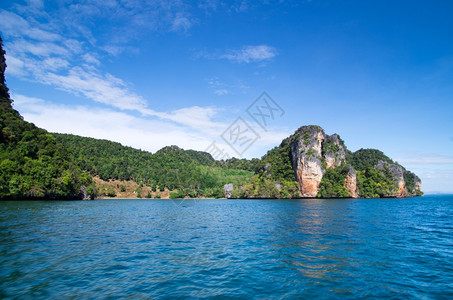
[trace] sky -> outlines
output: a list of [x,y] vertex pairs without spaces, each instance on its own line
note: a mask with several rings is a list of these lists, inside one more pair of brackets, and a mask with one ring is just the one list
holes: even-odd
[[169,145],[210,152],[215,157],[260,157],[302,125],[319,125],[329,134],[338,133],[352,152],[362,148],[377,148],[422,178],[422,190],[428,193],[453,193],[453,17],[453,1],[338,1],[334,0],[288,1],[218,1],[214,0],[186,1],[103,0],[81,1],[60,0],[50,1],[35,0],[19,1],[2,0],[0,4],[0,33],[4,41],[7,63],[6,80],[16,109],[29,121],[49,131],[106,139],[152,152]]

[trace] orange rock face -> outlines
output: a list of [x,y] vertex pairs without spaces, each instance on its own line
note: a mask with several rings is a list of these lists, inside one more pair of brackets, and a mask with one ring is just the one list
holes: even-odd
[[318,192],[320,183],[323,175],[323,171],[322,171],[320,162],[307,160],[303,156],[297,172],[297,177],[302,198],[303,197],[316,197]]
[[352,170],[347,174],[347,175],[345,179],[345,183],[344,185],[347,190],[351,196],[351,197],[356,198],[358,198],[357,187],[357,179],[356,172]]
[[308,135],[305,139],[303,138],[296,141],[292,146],[292,155],[293,167],[296,171],[297,180],[301,197],[307,197],[312,198],[317,197],[320,183],[324,173],[320,159],[322,154],[322,142],[325,138],[324,132],[315,128],[307,129]]
[[408,194],[407,193],[404,180],[402,181],[400,181],[398,185],[398,191],[396,196],[399,197],[407,197]]

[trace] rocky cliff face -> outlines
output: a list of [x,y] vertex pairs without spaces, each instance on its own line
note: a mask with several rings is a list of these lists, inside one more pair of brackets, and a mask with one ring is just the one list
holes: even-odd
[[[326,169],[338,167],[345,163],[346,157],[346,148],[343,142],[337,134],[326,135],[322,128],[318,126],[303,126],[294,134],[291,146],[291,160],[293,168],[295,172],[296,180],[299,186],[300,193],[302,197],[317,197],[320,184]],[[356,172],[351,172],[348,177],[345,185],[350,192],[352,197],[356,197]]]
[[326,168],[334,168],[340,165],[345,162],[346,158],[346,148],[343,142],[340,138],[338,134],[332,134],[334,135],[328,136],[324,139],[322,146],[323,150],[323,156],[325,160],[326,164]]
[[351,167],[350,167],[345,179],[345,187],[352,198],[358,198],[357,183],[357,174],[355,170]]
[[[364,169],[358,169],[361,170],[362,181],[367,180],[362,178],[368,176],[365,170],[366,164],[370,161],[378,161],[377,164],[369,166],[371,168],[380,172],[380,178],[388,178],[387,182],[394,182],[387,185],[388,190],[380,189],[381,184],[370,179],[365,183],[369,185],[374,183],[378,187],[376,191],[372,191],[370,197],[404,197],[420,195],[421,181],[416,175],[406,170],[401,166],[393,162],[381,152],[377,150],[370,150],[368,154],[363,152],[369,150],[362,150],[359,164],[355,160],[348,161],[348,151],[340,137],[336,134],[330,135],[326,135],[322,128],[318,126],[303,126],[296,131],[294,135],[289,138],[290,142],[290,152],[291,162],[295,175],[295,179],[298,184],[301,197],[315,197],[319,196],[320,185],[324,175],[328,169],[341,169],[338,176],[344,180],[343,185],[350,197],[358,198],[360,194],[358,183],[358,175],[357,170],[350,165],[354,163]],[[377,160],[381,155],[386,160]],[[353,155],[350,151],[349,158]],[[405,182],[410,180],[410,185]],[[365,163],[363,157],[367,158]]]
[[322,129],[316,126],[303,126],[295,133],[295,138],[291,144],[291,160],[293,168],[295,172],[296,180],[299,186],[299,190],[302,197],[316,197],[318,192],[320,183],[324,173],[324,169],[321,162],[322,156],[322,143],[326,137]]

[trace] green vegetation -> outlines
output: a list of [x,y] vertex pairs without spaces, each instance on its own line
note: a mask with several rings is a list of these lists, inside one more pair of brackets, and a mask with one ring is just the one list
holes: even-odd
[[362,171],[368,168],[372,168],[377,165],[377,163],[381,160],[390,164],[394,164],[394,162],[382,152],[378,150],[374,149],[360,149],[352,154],[350,158],[350,162],[355,170]]
[[368,198],[387,197],[393,194],[397,189],[394,178],[390,171],[387,168],[383,170],[379,170],[369,167],[368,167],[363,170],[357,172],[357,185],[358,189],[359,197]]
[[404,173],[404,179],[407,190],[411,193],[415,193],[418,196],[422,196],[423,194],[424,193],[417,189],[416,188],[416,181],[418,178],[415,174],[409,171],[405,170]]
[[[165,147],[153,154],[148,152],[127,147],[114,142],[66,134],[55,134],[57,141],[70,148],[72,159],[80,168],[85,170],[94,176],[98,176],[104,180],[114,179],[125,180],[132,180],[140,184],[150,186],[153,192],[166,189],[176,192],[169,196],[174,198],[193,197],[223,197],[223,185],[232,182],[236,188],[246,183],[254,172],[246,170],[253,168],[256,161],[240,160],[236,159],[220,162],[216,162],[208,153],[191,150],[184,150],[176,146]],[[141,197],[141,191],[137,190],[137,197]]]
[[304,141],[305,146],[308,146],[310,143],[310,136],[309,131],[305,131],[303,137],[302,137]]
[[291,152],[289,140],[286,139],[281,143],[279,147],[275,147],[262,157],[261,161],[256,166],[255,172],[261,176],[265,176],[274,181],[295,181],[294,173],[291,162]]
[[320,184],[320,188],[318,193],[318,197],[326,198],[349,197],[351,196],[347,190],[344,185],[346,177],[349,171],[349,167],[344,165],[334,168],[327,169],[322,179]]
[[248,183],[240,188],[233,191],[232,196],[234,198],[284,198],[288,199],[297,197],[299,196],[298,185],[294,180],[290,181],[282,180],[284,181],[279,182],[269,179],[262,175],[255,175],[250,179]]
[[5,64],[2,40],[0,39],[0,171],[0,199],[76,199],[84,197],[94,197],[97,192],[90,175],[82,172],[80,168],[72,163],[68,150],[56,141],[54,136],[30,123],[23,120],[19,113],[12,108],[12,103],[4,79]]
[[231,169],[239,169],[253,172],[256,168],[256,167],[260,162],[261,160],[256,158],[250,159],[252,160],[234,158],[230,158],[230,159],[218,161],[215,162],[215,165],[219,167]]
[[[326,138],[322,144],[322,153],[332,153],[336,154],[340,151],[341,147],[339,145],[335,144],[332,138],[328,137],[329,138]],[[343,146],[344,148],[344,141],[339,138],[341,143]]]
[[299,196],[298,184],[295,180],[294,172],[292,168],[291,159],[291,139],[285,139],[280,145],[267,152],[255,166],[255,175],[244,185],[241,188],[233,190],[232,197],[235,198],[294,198]]

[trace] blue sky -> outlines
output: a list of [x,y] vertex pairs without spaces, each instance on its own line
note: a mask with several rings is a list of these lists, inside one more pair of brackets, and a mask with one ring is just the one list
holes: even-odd
[[[223,1],[143,1],[139,0],[81,1],[15,1],[3,0],[0,5],[0,30],[7,53],[7,81],[17,110],[29,121],[52,132],[61,132],[108,139],[153,152],[167,145],[175,144],[187,149],[205,150],[213,143],[232,156],[238,156],[221,135],[240,116],[260,137],[241,154],[246,158],[259,157],[302,125],[315,124],[322,126],[327,134],[338,133],[352,152],[362,148],[377,148],[419,175],[427,192],[453,192],[453,2],[449,1]],[[265,90],[285,113],[276,114],[261,128],[246,110]]]

